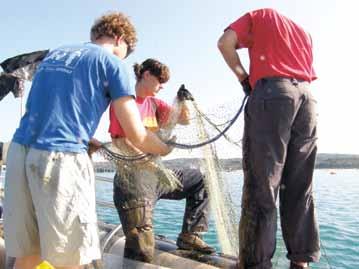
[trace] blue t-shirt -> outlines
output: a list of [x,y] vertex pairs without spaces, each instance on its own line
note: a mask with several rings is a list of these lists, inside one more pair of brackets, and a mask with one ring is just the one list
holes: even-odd
[[131,85],[127,70],[122,61],[114,55],[97,45],[90,43],[85,44],[61,47],[50,52],[39,66],[33,80],[26,106],[26,112],[22,118],[19,127],[14,134],[13,141],[20,144],[43,150],[67,152],[84,152],[87,148],[89,140],[94,134],[103,113],[111,101],[124,96],[135,96],[134,91]]

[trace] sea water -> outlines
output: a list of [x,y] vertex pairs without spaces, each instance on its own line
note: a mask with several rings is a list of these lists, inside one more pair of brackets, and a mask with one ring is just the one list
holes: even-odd
[[[359,268],[359,170],[316,170],[314,176],[314,194],[320,231],[322,257],[319,263],[312,264],[312,268],[351,269],[355,269]],[[160,200],[156,206],[154,214],[154,229],[156,234],[164,235],[169,238],[175,240],[178,234],[181,230],[185,201],[180,201]],[[239,216],[243,176],[242,171],[224,172],[223,177],[231,187],[231,196],[234,206],[237,210]],[[278,222],[277,245],[277,249],[273,261],[273,268],[283,269],[288,267],[288,261],[286,258],[286,249],[281,234],[280,226]],[[99,207],[97,209],[100,220],[110,223],[119,224],[119,219],[116,210],[112,208]],[[97,199],[110,202],[112,201],[112,184],[104,182],[97,182]],[[215,247],[217,251],[221,251],[218,241],[213,220],[211,220],[209,230],[204,236],[205,241]],[[108,173],[100,175],[112,178],[114,174]]]

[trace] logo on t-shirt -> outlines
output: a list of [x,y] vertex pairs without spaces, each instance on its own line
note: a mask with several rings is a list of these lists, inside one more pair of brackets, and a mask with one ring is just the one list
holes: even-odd
[[49,53],[43,61],[39,68],[42,72],[42,70],[47,71],[58,71],[67,73],[71,74],[77,65],[81,57],[88,49],[86,48],[72,49],[74,48],[61,48],[53,51]]

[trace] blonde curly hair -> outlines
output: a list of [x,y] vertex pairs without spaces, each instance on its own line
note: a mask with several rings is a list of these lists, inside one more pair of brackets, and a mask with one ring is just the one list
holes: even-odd
[[127,16],[120,12],[111,12],[104,15],[97,19],[91,28],[90,37],[92,42],[97,40],[104,36],[112,38],[118,37],[122,37],[128,46],[128,54],[130,54],[134,49],[136,45],[137,40],[136,31],[134,25],[132,24]]

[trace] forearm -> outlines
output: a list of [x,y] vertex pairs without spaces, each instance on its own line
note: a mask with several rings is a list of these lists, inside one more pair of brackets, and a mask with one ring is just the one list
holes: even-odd
[[235,51],[229,50],[223,49],[225,50],[220,50],[224,59],[229,67],[233,72],[236,76],[239,81],[241,81],[245,79],[248,75],[241,63],[241,62],[238,55]]
[[225,61],[229,67],[231,69],[238,79],[240,81],[244,80],[248,75],[241,62],[238,54],[236,50],[237,45],[237,41],[236,34],[231,30],[227,30],[221,37],[218,42],[218,48],[220,51]]
[[116,146],[116,147],[124,152],[121,152],[125,154],[129,153],[131,155],[142,155],[143,153],[141,150],[136,147],[125,137],[120,137],[118,138],[112,138],[112,144]]
[[150,153],[157,155],[163,155],[161,156],[167,155],[170,151],[169,147],[162,141],[160,140],[156,134],[150,131],[146,130],[145,129],[146,133],[141,139],[135,141],[131,141],[129,138],[130,141],[135,147],[143,152]]

